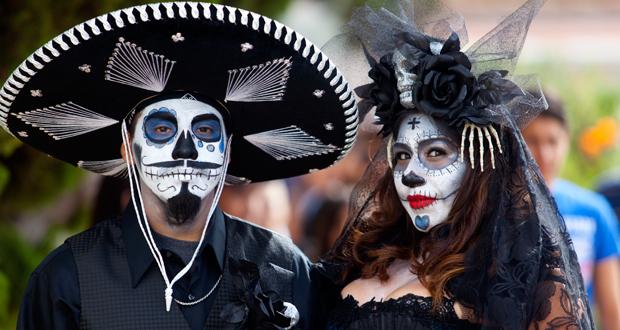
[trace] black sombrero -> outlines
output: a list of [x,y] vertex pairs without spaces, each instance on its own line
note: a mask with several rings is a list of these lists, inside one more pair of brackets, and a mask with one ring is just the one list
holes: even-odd
[[109,13],[78,25],[50,41],[25,60],[9,78],[0,91],[0,126],[22,141],[54,157],[94,172],[106,175],[118,175],[124,172],[125,166],[120,153],[122,121],[138,103],[152,96],[185,90],[191,99],[195,93],[216,100],[230,112],[230,131],[234,134],[229,174],[244,182],[262,181],[299,175],[329,166],[345,155],[355,140],[358,116],[353,93],[337,68],[317,47],[292,29],[261,15],[228,6],[191,2],[175,2],[138,6]]

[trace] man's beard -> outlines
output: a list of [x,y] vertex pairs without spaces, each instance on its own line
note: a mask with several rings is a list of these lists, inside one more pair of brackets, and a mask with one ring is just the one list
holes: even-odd
[[201,203],[201,199],[197,196],[189,192],[188,183],[184,182],[181,187],[180,193],[172,198],[168,199],[167,203],[168,221],[176,225],[181,225],[194,218],[200,209]]

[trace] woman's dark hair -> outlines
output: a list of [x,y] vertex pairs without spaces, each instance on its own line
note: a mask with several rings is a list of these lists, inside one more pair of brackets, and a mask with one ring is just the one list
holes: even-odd
[[362,219],[364,225],[355,227],[344,244],[346,253],[336,253],[335,259],[345,266],[341,279],[345,283],[358,278],[371,278],[375,276],[386,282],[389,278],[387,270],[391,263],[397,259],[409,260],[411,264],[411,271],[418,276],[420,281],[431,293],[434,306],[438,308],[446,295],[451,296],[446,287],[449,281],[465,271],[465,253],[475,246],[480,236],[485,219],[490,218],[494,209],[492,204],[493,194],[500,192],[501,179],[493,173],[502,173],[501,168],[505,167],[506,151],[502,156],[496,152],[496,170],[491,169],[490,159],[485,159],[485,171],[481,172],[479,168],[472,170],[467,162],[467,171],[449,214],[447,221],[433,228],[427,233],[416,230],[402,206],[395,189],[392,171],[386,171],[376,188],[376,192],[371,202],[371,211]]

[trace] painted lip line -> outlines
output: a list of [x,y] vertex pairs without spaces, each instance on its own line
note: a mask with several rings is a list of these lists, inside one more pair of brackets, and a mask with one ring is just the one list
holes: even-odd
[[415,210],[422,209],[429,206],[438,200],[435,198],[422,195],[408,195],[407,199],[411,208]]

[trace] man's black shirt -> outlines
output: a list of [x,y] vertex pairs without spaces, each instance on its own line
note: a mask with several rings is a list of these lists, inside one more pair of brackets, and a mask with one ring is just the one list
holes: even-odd
[[[80,325],[81,300],[77,266],[69,244],[65,243],[50,254],[32,274],[21,308],[18,323],[18,329],[77,329]],[[190,302],[200,299],[211,290],[222,273],[226,251],[227,234],[225,216],[218,208],[209,223],[203,244],[190,271],[174,285],[174,298],[183,302]],[[121,219],[122,238],[127,247],[127,264],[131,277],[131,286],[136,289],[146,273],[159,271],[139,226],[133,208],[129,207]],[[210,296],[197,304],[189,306],[178,305],[191,329],[203,329],[210,310],[217,294],[217,288]],[[307,304],[309,293],[309,266],[306,260],[295,260],[295,267],[298,272],[294,285],[294,305]],[[169,279],[175,276],[185,265],[183,258],[172,251],[160,249],[165,262]],[[300,309],[303,319],[305,309]],[[160,299],[165,299],[162,291]],[[114,253],[111,249],[105,253]]]

